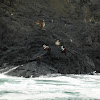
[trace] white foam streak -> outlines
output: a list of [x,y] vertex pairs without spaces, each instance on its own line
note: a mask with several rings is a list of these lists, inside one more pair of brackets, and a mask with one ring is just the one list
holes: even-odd
[[20,66],[15,66],[17,67],[14,67],[2,73],[5,74],[6,74],[14,70]]

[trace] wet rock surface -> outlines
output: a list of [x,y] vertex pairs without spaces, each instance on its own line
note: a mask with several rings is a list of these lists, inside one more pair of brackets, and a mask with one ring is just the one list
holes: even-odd
[[[10,5],[10,2],[9,4],[10,0],[4,0],[9,2],[5,2],[2,0],[0,4],[0,72],[7,72],[4,74],[7,74],[17,76],[29,77],[33,76],[33,77],[55,73],[68,74],[86,74],[90,73],[94,71],[100,72],[100,38],[100,4],[99,6],[100,2],[99,0],[65,0],[57,0],[59,1],[53,0],[49,1],[43,0],[45,1],[39,0],[13,0],[13,1]],[[35,24],[35,20],[45,20],[46,26],[45,25],[45,30],[41,30],[41,28]],[[66,49],[66,54],[62,53],[61,50],[60,46],[56,46],[55,43],[59,39],[61,43]],[[47,45],[51,48],[50,53],[49,53],[42,48],[43,44]],[[38,55],[40,58],[39,60],[37,57]]]

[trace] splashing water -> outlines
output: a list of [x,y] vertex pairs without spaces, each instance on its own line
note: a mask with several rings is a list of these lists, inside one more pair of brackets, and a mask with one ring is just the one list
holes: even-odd
[[1,74],[0,75],[0,100],[100,100],[100,75],[63,75],[53,75],[43,76],[36,78],[31,78],[13,77]]

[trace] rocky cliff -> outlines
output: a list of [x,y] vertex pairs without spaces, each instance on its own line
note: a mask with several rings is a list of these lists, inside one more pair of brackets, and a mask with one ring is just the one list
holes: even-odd
[[[10,72],[8,74],[12,75],[28,77],[32,75],[35,76],[43,75],[51,73],[73,74],[83,74],[90,73],[95,70],[100,73],[100,33],[100,0],[4,0],[0,1],[0,65],[0,69],[5,69],[0,71],[2,72],[6,70],[7,67],[7,70],[12,69],[11,65],[14,66],[20,65]],[[41,30],[40,27],[35,24],[35,20],[45,20],[45,30]],[[56,46],[55,45],[56,40],[60,40],[62,46],[63,45],[66,49],[66,55],[61,52],[60,47]],[[43,44],[47,45],[51,48],[51,52],[48,56],[48,53],[42,48]],[[41,62],[38,66],[37,61],[37,56],[41,56],[40,62]]]

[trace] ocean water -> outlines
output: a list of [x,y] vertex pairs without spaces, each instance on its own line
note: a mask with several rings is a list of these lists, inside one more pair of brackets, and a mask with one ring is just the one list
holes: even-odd
[[0,100],[100,100],[100,75],[72,75],[74,74],[68,75],[57,75],[59,74],[52,75],[42,76],[34,78],[30,78],[16,77],[9,76],[1,74],[0,75]]

